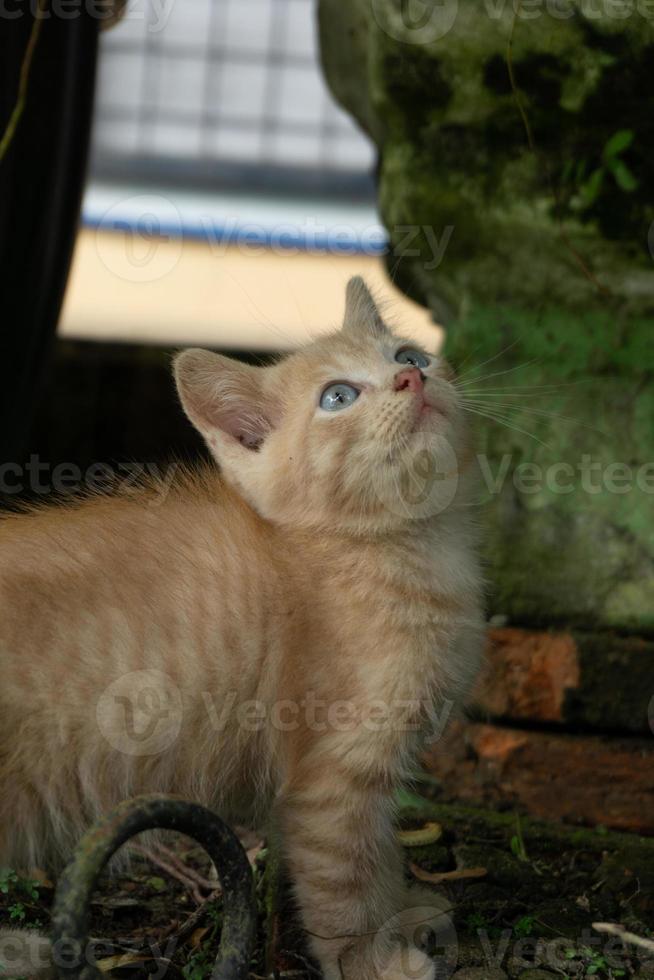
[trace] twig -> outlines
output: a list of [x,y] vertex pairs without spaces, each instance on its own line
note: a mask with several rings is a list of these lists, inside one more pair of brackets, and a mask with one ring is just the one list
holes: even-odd
[[156,852],[161,854],[184,875],[192,879],[201,887],[210,892],[220,891],[220,885],[217,879],[211,880],[183,862],[174,851],[160,843],[156,845]]
[[167,860],[155,851],[138,844],[133,844],[130,849],[146,858],[184,885],[191,894],[197,905],[202,905],[206,899],[199,888],[203,887],[213,893],[220,891],[220,886],[209,882],[203,878],[176,858],[172,861]]
[[19,78],[17,99],[4,132],[0,141],[0,162],[3,160],[11,144],[26,104],[30,73],[34,54],[41,31],[44,16],[49,0],[39,0],[38,5],[34,13],[34,19],[21,65]]
[[650,952],[654,953],[654,940],[648,939],[637,935],[624,929],[617,924],[597,922],[592,924],[593,929],[601,933],[605,933],[619,937],[624,942],[640,948],[648,950]]

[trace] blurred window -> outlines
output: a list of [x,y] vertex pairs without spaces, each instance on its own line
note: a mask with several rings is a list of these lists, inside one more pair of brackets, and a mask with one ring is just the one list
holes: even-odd
[[139,178],[196,185],[254,187],[285,186],[291,189],[371,197],[374,154],[371,142],[331,97],[321,72],[317,42],[316,7],[314,0],[130,0],[124,21],[103,36],[99,74],[92,172],[97,178]]

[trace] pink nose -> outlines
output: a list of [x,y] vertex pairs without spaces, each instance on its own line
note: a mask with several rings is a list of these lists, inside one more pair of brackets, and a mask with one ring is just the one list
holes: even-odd
[[414,366],[401,371],[394,377],[394,390],[399,391],[407,390],[418,393],[422,392],[423,388],[423,376],[420,370]]

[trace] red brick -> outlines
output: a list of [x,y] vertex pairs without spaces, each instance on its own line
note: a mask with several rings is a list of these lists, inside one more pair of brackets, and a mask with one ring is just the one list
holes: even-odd
[[489,806],[515,807],[537,817],[590,825],[599,825],[654,835],[654,739],[621,738],[587,735],[553,734],[462,722],[451,725],[444,738],[431,749],[425,758],[426,767],[441,783],[444,797]]

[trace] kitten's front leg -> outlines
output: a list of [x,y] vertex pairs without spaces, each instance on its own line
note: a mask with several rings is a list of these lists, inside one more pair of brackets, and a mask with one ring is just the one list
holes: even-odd
[[301,767],[293,774],[278,802],[277,819],[283,838],[283,847],[313,951],[327,980],[432,980],[436,972],[428,957],[402,939],[401,913],[406,893],[403,881],[402,858],[395,838],[389,789],[381,779],[349,771],[342,761],[321,757],[303,759]]

